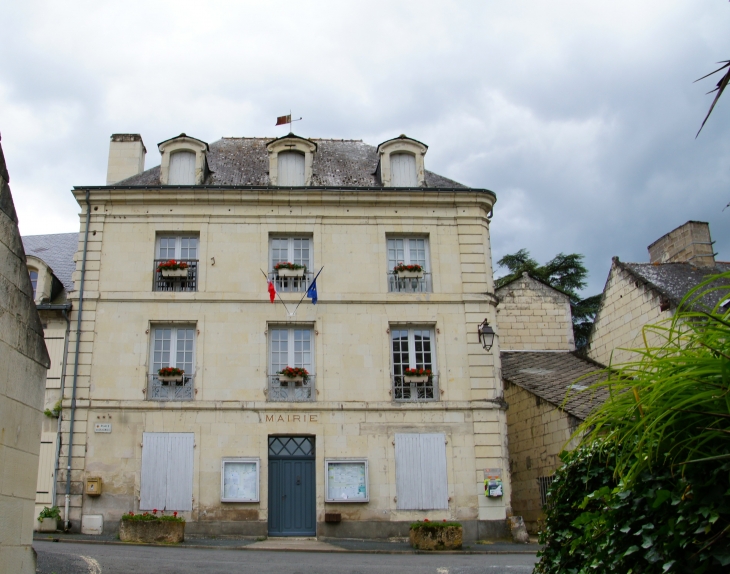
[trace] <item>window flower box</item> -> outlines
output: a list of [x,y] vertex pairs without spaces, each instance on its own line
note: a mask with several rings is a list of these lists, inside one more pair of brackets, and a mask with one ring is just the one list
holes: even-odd
[[170,383],[172,382],[179,383],[183,381],[184,371],[180,369],[173,367],[166,367],[158,370],[158,380],[163,383]]
[[401,263],[394,267],[393,273],[400,278],[423,278],[424,274],[423,266],[417,264],[407,265]]
[[303,277],[306,271],[306,266],[292,263],[288,262],[279,262],[273,267],[279,277],[288,277],[299,278]]
[[287,367],[278,373],[280,383],[284,384],[288,384],[290,382],[296,383],[298,382],[302,383],[307,381],[309,377],[308,371],[304,368],[291,367]]
[[178,277],[183,278],[188,276],[188,264],[184,262],[179,262],[175,260],[170,260],[160,263],[157,267],[157,271],[160,272],[163,277],[170,278]]
[[164,515],[164,511],[160,512],[155,509],[153,513],[135,514],[131,512],[123,515],[120,522],[119,537],[122,542],[160,543],[179,543],[184,541],[185,520],[175,512],[171,515]]
[[404,382],[409,383],[423,383],[429,381],[433,374],[430,369],[417,368],[419,369],[405,369],[404,374]]

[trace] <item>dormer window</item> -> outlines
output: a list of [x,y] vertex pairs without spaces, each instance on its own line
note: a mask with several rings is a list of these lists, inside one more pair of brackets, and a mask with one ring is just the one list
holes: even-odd
[[428,148],[425,144],[403,135],[380,144],[377,149],[379,160],[377,171],[381,182],[384,187],[421,187],[425,185],[424,157]]
[[170,158],[168,182],[169,185],[195,185],[195,171],[196,153],[189,151],[179,151],[171,154]]
[[203,185],[207,172],[207,154],[209,147],[206,142],[190,137],[183,133],[176,137],[157,144],[161,154],[160,181],[161,185]]
[[295,187],[311,185],[313,156],[317,149],[317,143],[290,133],[286,136],[272,141],[267,144],[267,150],[269,154],[269,178],[271,186],[288,186]]
[[35,270],[29,270],[29,272],[32,288],[32,295],[34,301],[36,298],[36,294],[38,279],[38,272]]

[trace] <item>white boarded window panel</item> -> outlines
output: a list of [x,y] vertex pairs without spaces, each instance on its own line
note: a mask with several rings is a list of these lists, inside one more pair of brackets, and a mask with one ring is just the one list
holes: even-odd
[[168,185],[195,185],[195,170],[196,154],[192,152],[176,152],[171,155],[170,160],[168,180]]
[[391,185],[394,187],[417,187],[418,185],[416,174],[416,164],[414,155],[406,153],[399,153],[390,155],[391,167]]
[[423,510],[448,509],[448,487],[446,463],[445,435],[440,433],[426,434],[414,434],[396,433],[395,438],[396,476],[397,510]]
[[193,462],[194,433],[143,433],[143,443],[140,502],[140,510],[150,510],[155,509],[171,511],[187,511],[192,510]]
[[304,186],[304,155],[297,152],[280,152],[278,156],[277,174],[279,186]]
[[45,340],[46,345],[51,362],[51,368],[47,371],[46,384],[46,388],[60,388],[60,381],[63,361],[64,337],[46,337]]
[[52,497],[54,473],[55,449],[57,432],[43,432],[42,434],[40,447],[36,497],[36,504],[53,505]]

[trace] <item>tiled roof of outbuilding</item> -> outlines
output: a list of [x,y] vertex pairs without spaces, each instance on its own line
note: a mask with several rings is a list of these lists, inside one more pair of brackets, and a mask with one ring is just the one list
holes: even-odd
[[[581,358],[570,352],[514,352],[506,351],[501,353],[503,379],[530,392],[583,421],[593,409],[604,402],[608,395],[604,389],[594,390],[584,390],[579,387],[589,387],[601,379],[599,373],[589,376],[576,383],[579,378],[599,371],[603,368],[597,363]],[[564,403],[567,394],[568,400]],[[575,383],[578,387],[572,387]]]
[[[330,187],[382,187],[375,175],[378,159],[375,147],[364,143],[360,140],[312,139],[317,145],[317,152],[313,155],[312,174],[312,185]],[[269,186],[269,164],[267,144],[275,138],[241,138],[225,137],[211,144],[207,156],[207,160],[210,171],[205,180],[203,185],[244,186]],[[114,184],[117,186],[160,186],[160,167],[158,166]],[[425,175],[427,188],[457,188],[470,189],[464,185],[426,170]]]
[[44,235],[23,236],[22,241],[26,255],[32,255],[44,261],[52,270],[54,274],[62,283],[67,293],[73,291],[74,287],[72,275],[76,267],[74,257],[78,247],[79,233],[64,233]]
[[[620,268],[627,271],[637,280],[651,288],[670,302],[671,306],[676,308],[687,293],[692,289],[704,281],[711,275],[730,271],[730,263],[718,262],[711,268],[700,268],[684,262],[660,263],[623,263],[614,257],[614,263]],[[711,308],[730,295],[730,280],[723,280],[717,285],[727,285],[728,289],[714,291],[703,298],[703,304]]]

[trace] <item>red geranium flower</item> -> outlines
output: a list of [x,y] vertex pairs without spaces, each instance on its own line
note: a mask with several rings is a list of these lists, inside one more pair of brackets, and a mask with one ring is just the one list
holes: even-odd
[[155,514],[156,516],[157,510],[158,509],[153,509],[153,514]]
[[173,514],[174,517],[177,517],[177,513],[178,514],[176,510]]
[[429,519],[425,518],[424,521],[425,522],[429,522]]

